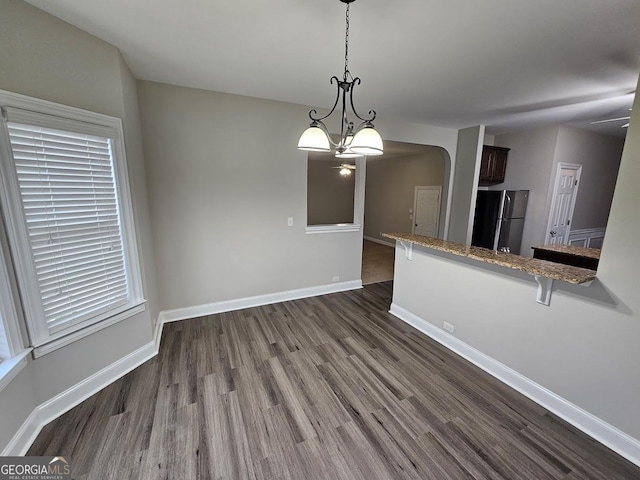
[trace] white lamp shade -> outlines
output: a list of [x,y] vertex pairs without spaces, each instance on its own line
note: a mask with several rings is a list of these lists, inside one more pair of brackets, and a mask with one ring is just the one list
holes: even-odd
[[311,126],[303,132],[298,143],[298,149],[309,151],[325,152],[329,152],[331,149],[329,138],[321,128],[316,126]]
[[355,136],[349,148],[353,152],[361,155],[374,156],[383,154],[383,142],[381,137],[377,131],[372,127],[364,127]]
[[344,152],[340,153],[339,152],[335,154],[336,159],[337,158],[354,158],[361,157],[364,155],[351,151],[348,147]]

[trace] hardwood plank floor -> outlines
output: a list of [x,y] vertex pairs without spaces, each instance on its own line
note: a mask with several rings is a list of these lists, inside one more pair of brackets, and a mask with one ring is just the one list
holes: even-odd
[[166,324],[159,355],[112,384],[45,427],[27,454],[32,455],[70,455],[77,479],[354,479],[365,480],[412,479],[623,480],[640,479],[640,469],[459,357],[387,313],[391,297],[391,282],[368,285],[363,290],[323,296]]

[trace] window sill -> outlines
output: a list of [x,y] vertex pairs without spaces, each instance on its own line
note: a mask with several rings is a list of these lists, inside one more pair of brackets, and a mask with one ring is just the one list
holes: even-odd
[[52,341],[34,348],[33,352],[35,358],[45,355],[87,336],[144,311],[146,300],[142,300],[140,303],[131,308],[106,319],[98,322]]
[[19,373],[28,363],[26,356],[31,352],[31,349],[26,349],[12,358],[4,360],[0,363],[0,391],[2,391]]
[[359,232],[361,229],[361,225],[357,224],[350,223],[346,224],[341,224],[319,225],[314,225],[305,227],[305,234],[317,234],[334,233],[355,232]]

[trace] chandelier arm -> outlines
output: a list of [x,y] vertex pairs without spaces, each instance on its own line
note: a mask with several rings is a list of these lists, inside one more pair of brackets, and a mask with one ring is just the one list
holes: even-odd
[[327,118],[333,114],[337,106],[340,99],[340,89],[341,91],[340,81],[337,76],[332,76],[330,82],[332,85],[335,79],[337,86],[337,93],[335,101],[333,106],[330,112],[325,116],[316,118],[316,117],[312,116],[317,113],[317,110],[313,109],[309,112],[309,116],[312,121],[321,121]]
[[368,111],[370,118],[364,118],[359,115],[354,105],[353,94],[356,85],[360,85],[361,81],[359,77],[356,77],[353,81],[349,96],[350,100],[351,108],[355,116],[359,119],[364,122],[373,122],[378,114],[373,110]]

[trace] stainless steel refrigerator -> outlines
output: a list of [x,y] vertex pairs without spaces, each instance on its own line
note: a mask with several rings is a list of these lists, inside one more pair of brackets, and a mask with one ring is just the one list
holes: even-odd
[[472,245],[500,251],[506,251],[516,254],[520,253],[524,223],[528,200],[529,190],[496,190],[492,191],[480,190],[477,197],[472,239]]

